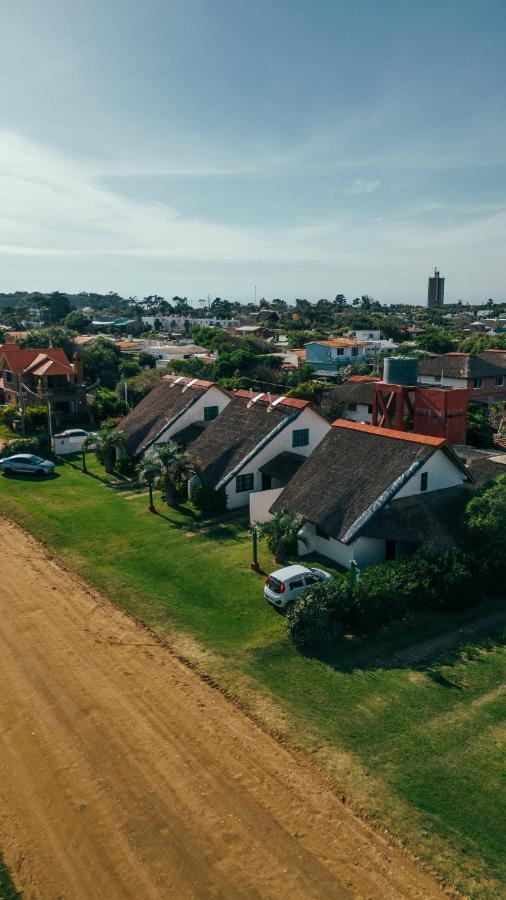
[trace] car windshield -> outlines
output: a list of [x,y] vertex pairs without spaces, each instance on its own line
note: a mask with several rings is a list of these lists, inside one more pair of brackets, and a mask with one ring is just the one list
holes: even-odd
[[282,584],[279,580],[272,576],[269,576],[268,587],[275,593],[281,593],[281,588]]
[[44,462],[44,461],[41,457],[37,456],[32,456],[30,460],[33,464],[39,464]]

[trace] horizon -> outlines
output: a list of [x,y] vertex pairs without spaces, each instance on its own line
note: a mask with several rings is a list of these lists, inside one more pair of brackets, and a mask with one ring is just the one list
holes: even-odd
[[505,8],[501,0],[491,0],[483,7],[472,0],[431,0],[422,7],[408,7],[400,0],[358,0],[353,6],[323,0],[312,10],[301,0],[259,1],[251,8],[223,0],[147,0],[142,9],[132,0],[88,0],[84,7],[59,0],[28,1],[3,12],[0,61],[3,89],[0,93],[0,291],[11,293],[23,282],[29,290],[150,295],[188,296],[194,303],[207,294],[246,303],[257,297],[317,299],[368,294],[383,304],[426,305],[428,278],[436,266],[445,278],[446,305],[504,298],[506,225]]

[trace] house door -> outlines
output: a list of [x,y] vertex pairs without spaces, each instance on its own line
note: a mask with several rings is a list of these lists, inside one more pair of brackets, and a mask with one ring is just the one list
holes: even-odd
[[271,476],[268,475],[262,472],[262,490],[270,490],[271,488]]
[[396,542],[392,540],[385,540],[385,561],[390,561],[396,559]]

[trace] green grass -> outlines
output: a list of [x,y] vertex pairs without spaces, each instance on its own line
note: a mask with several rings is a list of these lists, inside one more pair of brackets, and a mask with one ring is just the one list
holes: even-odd
[[[59,477],[45,482],[0,478],[0,508],[46,542],[88,579],[109,593],[117,603],[198,659],[215,678],[241,698],[269,723],[331,770],[359,804],[384,821],[394,833],[464,892],[477,897],[504,897],[505,867],[504,715],[506,695],[499,690],[506,673],[506,651],[500,639],[483,648],[411,668],[396,660],[396,650],[455,626],[456,619],[438,614],[369,640],[341,642],[331,660],[310,659],[296,652],[287,639],[284,620],[262,600],[263,579],[249,570],[250,539],[244,526],[230,523],[203,534],[191,533],[200,526],[189,507],[168,511],[157,498],[160,516],[148,513],[146,495],[126,500],[113,477],[108,487],[95,476],[102,473],[89,455],[91,475],[87,477],[67,464],[58,467]],[[266,571],[273,565],[263,545],[259,561]],[[199,657],[195,640],[207,653]]]

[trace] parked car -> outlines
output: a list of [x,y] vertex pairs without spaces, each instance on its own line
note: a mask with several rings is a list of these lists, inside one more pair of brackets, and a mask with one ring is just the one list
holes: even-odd
[[304,591],[316,584],[332,580],[332,575],[318,568],[310,568],[299,565],[291,565],[278,570],[267,576],[264,587],[264,597],[271,605],[284,610]]
[[29,454],[17,454],[12,456],[0,459],[0,470],[7,476],[17,473],[30,474],[40,476],[53,474],[55,469],[55,465],[52,461],[46,460],[38,456]]
[[90,433],[83,429],[68,429],[58,434],[58,436],[63,437],[84,437],[82,438],[89,437]]

